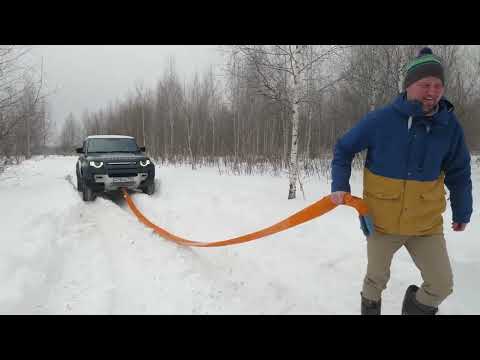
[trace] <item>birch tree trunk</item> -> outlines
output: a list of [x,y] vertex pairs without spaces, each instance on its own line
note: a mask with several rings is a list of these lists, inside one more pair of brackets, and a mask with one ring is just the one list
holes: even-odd
[[172,153],[173,155],[175,151],[174,148],[174,121],[173,106],[173,102],[169,102],[168,116],[169,120],[170,130],[170,137],[168,149],[170,149],[167,151],[168,155],[166,156],[171,156]]
[[212,110],[211,115],[212,133],[212,150],[211,155],[212,159],[216,156],[215,147],[215,115],[216,108],[215,106]]
[[143,146],[146,147],[146,142],[145,125],[145,101],[143,101],[142,112],[142,130]]
[[375,84],[372,88],[369,101],[369,105],[370,111],[374,111],[375,110],[376,98],[376,89]]
[[193,156],[191,141],[192,136],[191,121],[190,114],[188,114],[187,117],[187,141],[188,149],[191,161],[191,166],[192,170],[195,170],[195,160]]
[[29,111],[26,115],[26,154],[25,152],[26,159],[30,159],[31,157],[31,114]]
[[298,163],[297,159],[298,151],[298,137],[299,115],[299,101],[301,94],[302,85],[300,75],[301,53],[302,47],[299,45],[295,45],[291,62],[291,69],[292,71],[289,78],[292,89],[291,105],[292,127],[291,148],[289,170],[289,190],[288,199],[296,199],[296,185],[298,178]]
[[312,127],[312,111],[310,103],[307,105],[306,116],[307,125],[306,134],[307,138],[306,142],[305,151],[305,162],[309,161],[310,157],[311,140],[312,136],[311,137]]
[[282,167],[284,166],[288,166],[287,164],[288,144],[288,125],[287,127],[288,122],[287,121],[286,110],[283,105],[281,111],[281,121],[283,128],[282,130],[283,134],[283,144],[282,163]]

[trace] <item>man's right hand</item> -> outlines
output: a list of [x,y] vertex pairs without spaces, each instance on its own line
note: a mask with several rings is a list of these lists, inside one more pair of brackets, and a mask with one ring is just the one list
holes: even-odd
[[347,192],[341,191],[335,191],[337,192],[332,192],[330,196],[333,203],[337,205],[343,204],[344,202],[344,197],[346,193]]

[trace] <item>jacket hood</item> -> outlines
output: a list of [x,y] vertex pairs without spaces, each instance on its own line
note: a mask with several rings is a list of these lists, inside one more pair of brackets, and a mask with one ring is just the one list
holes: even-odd
[[[410,117],[421,118],[425,117],[424,112],[423,114],[421,103],[418,101],[411,101],[407,100],[405,91],[398,96],[394,100],[392,104],[393,108],[406,116],[406,118]],[[432,118],[433,122],[440,124],[446,126],[450,117],[450,113],[454,111],[454,106],[444,97],[442,97],[439,102],[439,107],[438,112],[433,115]]]

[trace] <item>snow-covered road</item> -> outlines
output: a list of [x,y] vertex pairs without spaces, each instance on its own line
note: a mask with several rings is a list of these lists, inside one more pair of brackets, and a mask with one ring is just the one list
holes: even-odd
[[[103,196],[90,203],[84,203],[75,187],[75,157],[36,157],[17,166],[10,166],[0,176],[0,284],[0,314],[357,314],[359,310],[359,294],[366,265],[366,244],[358,225],[355,211],[346,207],[340,207],[318,219],[278,234],[245,244],[219,248],[186,248],[162,239],[136,220],[120,195]],[[177,235],[196,241],[213,241],[226,239],[266,227],[307,206],[329,192],[330,183],[313,178],[304,180],[306,200],[299,191],[297,200],[287,201],[288,180],[284,177],[219,175],[216,168],[157,167],[157,191],[152,197],[139,193],[132,194],[134,201],[149,219]],[[445,231],[455,277],[455,292],[442,304],[441,314],[480,314],[480,251],[478,215],[475,211],[467,232],[454,234],[449,228],[450,214],[450,209],[445,214]],[[383,314],[399,314],[404,289],[411,283],[420,284],[420,276],[406,251],[402,248],[394,258],[391,281],[384,294]],[[474,167],[474,211],[479,198],[480,170]],[[352,180],[352,193],[361,196],[361,182],[358,173]]]

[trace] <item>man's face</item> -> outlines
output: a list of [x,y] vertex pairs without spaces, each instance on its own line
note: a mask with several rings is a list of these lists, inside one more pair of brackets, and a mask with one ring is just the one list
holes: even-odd
[[425,114],[431,114],[437,105],[444,93],[444,87],[441,80],[435,77],[427,77],[419,80],[410,85],[406,90],[408,100],[419,100],[422,104],[422,108]]

